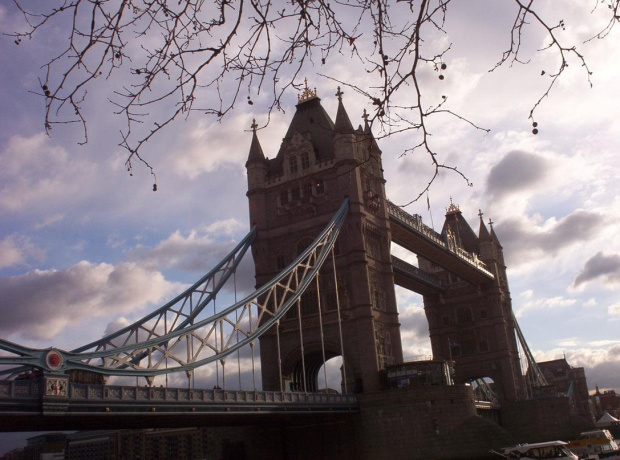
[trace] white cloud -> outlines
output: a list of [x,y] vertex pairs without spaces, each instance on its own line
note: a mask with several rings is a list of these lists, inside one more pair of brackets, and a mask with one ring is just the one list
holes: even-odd
[[52,226],[59,223],[64,219],[65,215],[62,213],[56,213],[51,215],[45,216],[43,220],[35,225],[34,228],[37,230]]
[[557,341],[557,346],[562,347],[572,347],[577,346],[580,342],[579,338],[575,337],[571,337],[573,338],[568,338],[562,339]]
[[0,268],[10,267],[16,265],[21,265],[25,264],[30,260],[40,261],[44,258],[45,252],[39,248],[37,248],[28,238],[11,235],[0,241]]
[[[189,126],[184,127],[187,135],[182,136],[173,151],[169,153],[167,161],[172,164],[172,170],[181,177],[192,180],[204,174],[213,172],[225,166],[231,166],[244,173],[252,134],[244,131],[249,131],[252,123],[252,114],[240,112],[226,119],[221,123],[212,123],[209,119],[196,117],[189,122]],[[274,129],[274,125],[270,125],[270,129]]]
[[85,318],[127,313],[143,307],[147,304],[154,304],[165,299],[181,289],[180,285],[167,281],[160,272],[149,270],[132,263],[122,263],[116,266],[104,263],[93,264],[84,260],[64,270],[33,270],[23,275],[0,279],[0,289],[3,293],[3,320],[0,326],[0,333],[4,338],[14,333],[20,333],[26,337],[37,339],[51,339],[69,324],[74,325]]
[[595,298],[591,298],[584,302],[584,307],[593,307],[597,305],[597,302]]
[[568,299],[560,296],[549,298],[536,298],[533,300],[529,300],[522,304],[518,304],[515,309],[515,317],[522,317],[526,312],[544,310],[552,310],[565,308],[573,305],[576,303],[576,299]]
[[12,136],[1,155],[3,167],[0,173],[0,209],[13,212],[34,208],[43,210],[48,206],[56,209],[69,198],[73,200],[82,199],[89,195],[90,189],[84,186],[96,172],[95,164],[74,154],[70,154],[66,149],[54,143],[43,133],[27,137],[19,135]]
[[222,235],[229,235],[245,226],[232,218],[224,221],[219,221],[204,227],[192,229],[185,236],[178,230],[152,248],[139,247],[131,252],[130,256],[133,260],[137,260],[143,265],[153,268],[159,267],[164,268],[170,267],[190,271],[203,271],[221,260],[232,248],[235,243],[230,239],[223,240]]
[[616,303],[609,306],[608,305],[607,311],[610,316],[620,316],[620,303]]

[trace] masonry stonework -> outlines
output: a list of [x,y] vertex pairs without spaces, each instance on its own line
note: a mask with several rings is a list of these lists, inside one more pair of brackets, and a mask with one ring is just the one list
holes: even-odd
[[[322,362],[324,348],[326,360],[341,355],[344,346],[345,386],[351,391],[377,390],[380,386],[379,373],[387,365],[402,362],[402,352],[390,254],[390,236],[380,151],[368,127],[354,129],[340,99],[335,122],[326,114],[315,94],[308,91],[300,100],[295,114],[277,155],[269,160],[264,156],[255,131],[247,163],[250,222],[257,227],[257,235],[252,248],[255,264],[257,286],[261,286],[296,258],[321,231],[345,199],[349,199],[349,211],[334,252],[337,277],[333,274],[332,263],[326,263],[318,278],[318,283],[310,287],[302,297],[298,308],[291,312],[280,322],[279,331],[273,330],[260,338],[263,388],[279,390],[281,385],[278,352],[279,340],[284,390],[315,391],[319,390],[317,378]],[[300,314],[303,331],[303,345],[299,340]],[[319,324],[319,312],[323,323],[322,331]],[[338,309],[343,323],[338,322]]]

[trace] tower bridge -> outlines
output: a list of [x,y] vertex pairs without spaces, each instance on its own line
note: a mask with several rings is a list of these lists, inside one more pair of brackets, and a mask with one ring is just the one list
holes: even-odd
[[[43,428],[61,420],[65,428],[117,426],[128,421],[138,426],[286,423],[306,423],[305,437],[331,426],[335,452],[353,454],[359,458],[398,458],[478,455],[485,446],[477,439],[467,441],[461,434],[476,429],[491,433],[486,441],[495,446],[510,439],[509,432],[559,438],[577,425],[564,398],[533,399],[546,384],[513,314],[502,247],[492,225],[489,230],[481,218],[477,235],[454,203],[449,206],[441,233],[424,225],[420,216],[411,215],[387,200],[379,147],[367,123],[354,129],[338,91],[338,108],[334,122],[324,110],[315,92],[305,88],[277,155],[270,160],[264,155],[254,123],[247,163],[250,232],[218,265],[179,296],[152,313],[113,334],[73,350],[35,349],[2,340],[0,395],[1,429],[19,429],[34,419]],[[404,365],[395,284],[423,295],[434,361],[448,364],[455,371],[440,385],[421,384],[390,391],[386,376],[391,366]],[[227,283],[235,283],[238,263],[251,250],[255,266],[256,291],[230,305],[216,304],[217,295]],[[96,375],[137,378],[134,386],[75,381],[70,375]],[[340,388],[329,389],[325,363],[337,355],[342,359]],[[187,378],[187,389],[157,388],[153,380],[176,372]],[[214,367],[215,387],[212,391],[195,387],[195,376],[206,366]],[[417,267],[390,254],[392,241],[418,257]],[[500,412],[503,428],[475,417],[477,412]],[[242,356],[244,364],[251,363],[251,389],[241,390]],[[262,389],[257,386],[255,372],[259,359],[259,352]],[[239,388],[231,390],[231,374],[238,373]],[[563,423],[547,424],[549,414],[559,415]],[[476,382],[480,402],[468,382]],[[146,378],[146,388],[137,384],[139,378]]]

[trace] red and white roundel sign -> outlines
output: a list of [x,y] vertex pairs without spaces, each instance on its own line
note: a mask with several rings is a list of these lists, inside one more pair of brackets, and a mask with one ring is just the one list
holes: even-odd
[[49,368],[53,370],[57,370],[58,369],[62,366],[63,362],[63,360],[62,356],[59,352],[55,350],[50,350],[52,351],[49,351],[46,357],[46,363]]

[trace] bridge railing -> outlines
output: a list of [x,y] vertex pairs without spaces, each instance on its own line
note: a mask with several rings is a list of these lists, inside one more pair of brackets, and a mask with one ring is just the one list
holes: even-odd
[[421,216],[417,215],[412,215],[408,213],[388,200],[386,200],[388,212],[390,215],[411,230],[440,246],[444,249],[454,254],[461,259],[492,278],[495,276],[486,268],[486,264],[478,259],[476,255],[472,254],[457,246],[452,247],[443,239],[442,235],[427,226],[423,224]]
[[[127,386],[69,383],[66,396],[57,397],[69,402],[110,403],[119,402],[132,403],[209,404],[239,404],[250,403],[254,405],[292,404],[311,405],[315,404],[354,407],[358,404],[355,395],[350,394],[261,391],[228,390],[216,389],[199,389]],[[0,381],[0,400],[40,400],[44,392],[42,388],[43,382],[41,378],[31,380],[8,380]]]

